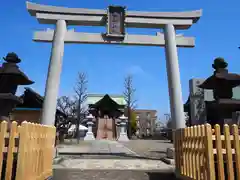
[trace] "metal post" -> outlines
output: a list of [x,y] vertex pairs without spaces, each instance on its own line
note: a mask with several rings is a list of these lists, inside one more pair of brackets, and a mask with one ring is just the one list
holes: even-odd
[[173,129],[184,128],[185,126],[185,122],[183,106],[182,95],[180,77],[179,67],[177,51],[176,40],[175,27],[171,24],[166,24],[164,30],[165,45],[166,61],[167,70],[168,82],[169,96],[170,98],[171,116],[173,124]]
[[56,24],[56,28],[54,32],[51,55],[48,71],[48,73],[45,91],[45,96],[43,105],[42,120],[41,119],[42,124],[50,125],[54,125],[55,119],[58,91],[59,89],[60,77],[62,66],[62,62],[64,50],[64,40],[67,28],[67,26],[65,20],[58,20]]

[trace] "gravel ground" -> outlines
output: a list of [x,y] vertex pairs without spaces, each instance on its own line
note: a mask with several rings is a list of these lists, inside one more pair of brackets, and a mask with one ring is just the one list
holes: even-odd
[[123,144],[128,148],[133,151],[137,153],[140,157],[146,158],[157,159],[161,159],[161,158],[166,156],[166,152],[167,148],[169,148],[173,147],[173,144],[169,142],[171,141],[165,140],[131,140],[128,142],[120,142]]

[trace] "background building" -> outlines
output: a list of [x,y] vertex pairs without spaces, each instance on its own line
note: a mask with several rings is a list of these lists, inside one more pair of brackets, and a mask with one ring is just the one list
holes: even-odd
[[140,137],[152,136],[154,134],[156,126],[157,114],[156,116],[157,112],[156,110],[142,109],[137,109],[133,111],[136,113],[137,119],[137,126],[136,135]]

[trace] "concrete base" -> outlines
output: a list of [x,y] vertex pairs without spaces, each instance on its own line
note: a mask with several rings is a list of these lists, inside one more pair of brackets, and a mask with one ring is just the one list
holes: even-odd
[[129,141],[128,137],[126,133],[120,133],[120,135],[118,139],[118,141],[123,141],[121,142],[125,141]]
[[91,132],[87,132],[85,138],[84,136],[84,141],[88,141],[95,140],[94,134]]
[[54,151],[53,154],[53,158],[57,158],[58,156],[58,149],[56,147],[52,150]]
[[58,158],[54,158],[53,161],[53,165],[58,164],[62,161],[65,160],[61,157],[56,157]]
[[161,159],[161,160],[167,164],[171,165],[175,165],[175,161],[176,160],[172,159],[166,157]]
[[175,149],[173,148],[168,148],[167,151],[167,158],[172,159],[176,158],[175,157]]

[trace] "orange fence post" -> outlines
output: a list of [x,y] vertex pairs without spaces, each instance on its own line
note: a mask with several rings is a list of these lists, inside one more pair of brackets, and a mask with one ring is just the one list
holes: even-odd
[[[0,179],[11,180],[14,174],[16,180],[44,180],[52,175],[52,169],[53,155],[55,142],[56,132],[56,128],[53,126],[48,126],[26,122],[25,120],[19,127],[15,121],[11,122],[4,121],[0,123]],[[3,177],[1,176],[3,172]]]
[[23,180],[26,178],[23,176],[27,175],[24,170],[26,170],[23,168],[26,168],[25,165],[27,162],[28,161],[25,161],[26,148],[25,144],[27,140],[27,122],[23,122],[21,125],[20,132],[20,138],[19,143],[18,156],[16,174],[16,180]]
[[237,179],[240,179],[240,146],[239,139],[240,141],[239,136],[239,130],[237,125],[233,125],[232,129],[233,128],[234,145],[235,153],[235,157],[236,171]]
[[213,150],[213,146],[212,141],[213,143],[212,136],[212,129],[210,124],[206,124],[205,127],[205,134],[206,132],[205,138],[206,142],[205,140],[205,146],[206,146],[205,150],[207,151],[205,151],[207,158],[206,156],[207,168],[208,168],[207,170],[207,174],[208,180],[213,180],[217,179],[215,177],[215,172],[214,159]]
[[216,138],[215,142],[216,146],[217,162],[218,176],[218,178],[220,180],[225,180],[224,169],[223,153],[222,152],[222,143],[221,132],[220,127],[217,123],[215,126],[215,131],[214,129],[215,135],[215,140]]
[[0,180],[2,177],[1,178],[2,171],[3,162],[4,158],[3,160],[3,155],[5,148],[5,139],[7,132],[7,123],[8,122],[5,121],[1,122],[0,127],[1,125],[0,138]]
[[230,137],[230,133],[229,126],[225,124],[224,127],[224,134],[226,149],[226,157],[227,169],[228,179],[230,180],[234,180],[233,162],[232,155],[232,151]]
[[15,146],[15,139],[17,135],[17,124],[16,122],[12,122],[11,127],[10,133],[8,133],[9,135],[9,140],[7,154],[6,168],[6,172],[5,179],[7,180],[11,180],[12,178],[12,172],[14,156],[14,152],[17,152]]

